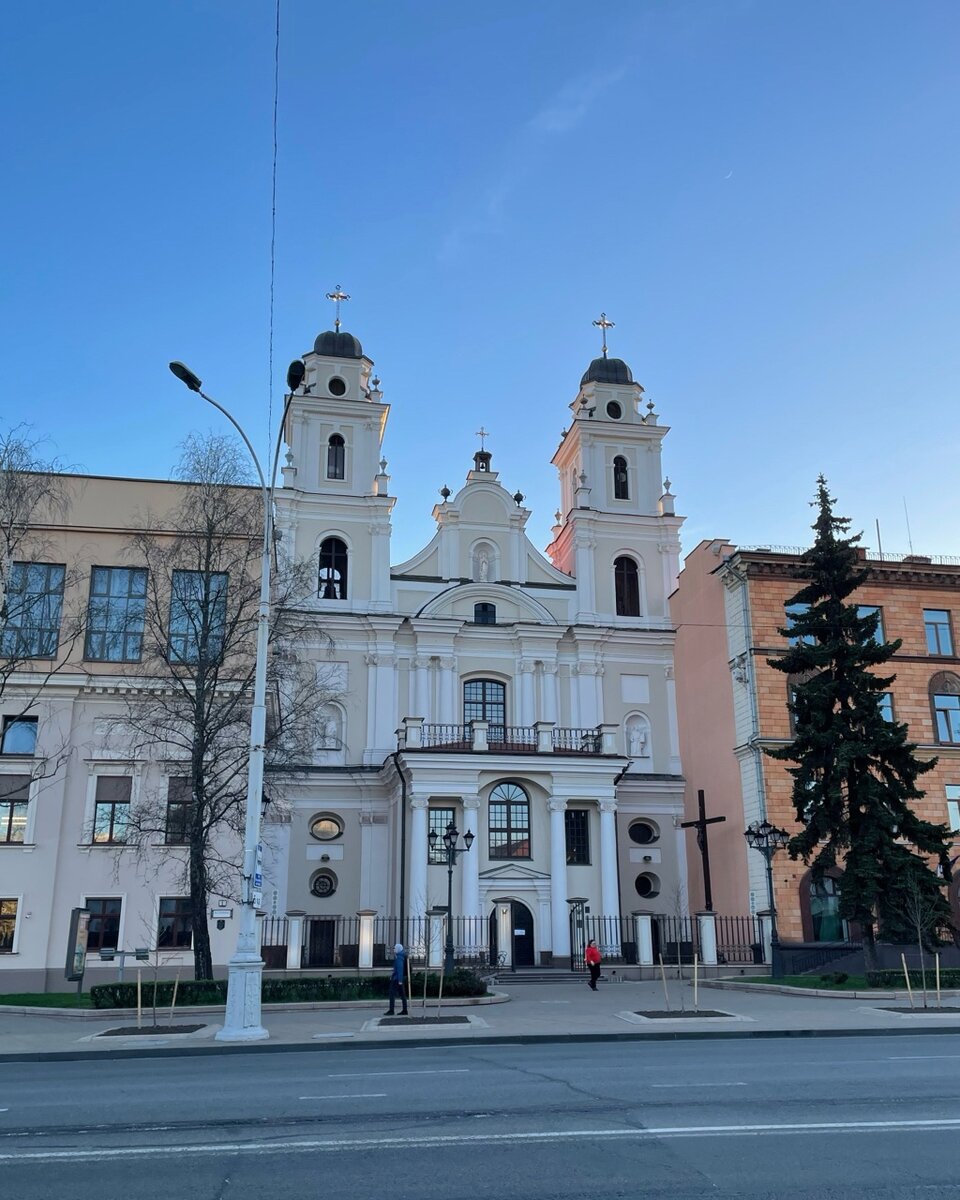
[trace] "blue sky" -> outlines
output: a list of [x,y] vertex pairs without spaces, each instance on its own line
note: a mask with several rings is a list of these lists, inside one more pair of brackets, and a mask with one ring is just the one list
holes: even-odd
[[[953,0],[775,3],[740,0],[500,3],[282,0],[273,405],[276,419],[286,366],[332,320],[324,293],[339,281],[352,296],[344,321],[374,360],[392,409],[385,447],[396,496],[393,561],[402,561],[430,536],[437,488],[462,483],[483,423],[503,482],[526,493],[534,542],[545,545],[559,493],[550,460],[581,374],[598,347],[592,321],[603,308],[617,323],[609,338],[671,427],[663,459],[686,520],[684,546],[718,535],[749,545],[807,543],[815,478],[820,470],[871,546],[878,517],[886,551],[907,551],[906,499],[915,551],[960,556],[958,292],[960,8]],[[187,432],[216,422],[166,371],[168,359],[183,358],[264,444],[271,391],[268,343],[274,0],[168,3],[42,1],[5,8],[0,91],[6,122],[2,159],[4,425],[27,418],[69,462],[91,473],[167,476]]]

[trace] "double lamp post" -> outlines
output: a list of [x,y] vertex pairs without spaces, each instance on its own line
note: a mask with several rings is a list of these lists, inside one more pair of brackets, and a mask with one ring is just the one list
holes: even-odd
[[438,840],[442,840],[443,847],[446,854],[446,862],[448,878],[446,932],[443,973],[449,977],[454,971],[454,941],[453,934],[452,885],[453,869],[458,856],[469,851],[475,838],[474,832],[468,830],[463,837],[464,846],[458,845],[460,835],[453,821],[450,821],[441,839],[436,829],[430,831],[428,839],[432,853],[436,852]]
[[753,822],[746,830],[744,835],[750,847],[758,851],[765,860],[771,928],[771,973],[773,978],[781,978],[782,968],[772,872],[772,862],[775,854],[786,846],[791,836],[784,830],[766,820]]

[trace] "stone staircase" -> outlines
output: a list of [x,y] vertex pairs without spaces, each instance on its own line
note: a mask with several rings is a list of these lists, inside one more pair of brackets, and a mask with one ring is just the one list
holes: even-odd
[[[530,984],[585,984],[588,978],[587,972],[574,972],[566,968],[561,969],[543,968],[519,968],[514,971],[507,969],[499,969],[493,981],[496,985],[506,987]],[[605,982],[602,975],[601,982]]]

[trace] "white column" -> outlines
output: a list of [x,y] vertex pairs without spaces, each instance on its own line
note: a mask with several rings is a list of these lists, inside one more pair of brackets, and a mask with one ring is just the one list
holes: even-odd
[[375,686],[375,693],[368,696],[368,706],[375,711],[374,731],[375,737],[369,748],[374,753],[370,761],[381,762],[385,751],[389,751],[394,745],[394,736],[397,726],[398,714],[396,710],[396,657],[391,651],[377,653],[374,676]]
[[577,617],[578,621],[592,622],[596,612],[595,573],[596,566],[593,553],[596,545],[595,539],[586,531],[578,528],[575,533],[575,560],[578,612]]
[[586,728],[593,728],[600,722],[601,716],[596,703],[597,696],[595,676],[597,669],[594,665],[580,663],[578,675],[580,718],[580,726]]
[[570,728],[582,728],[584,723],[581,718],[581,713],[579,683],[579,666],[571,663],[567,679],[569,691],[570,723]]
[[653,945],[652,914],[636,913],[634,915],[638,965],[649,966],[654,964]]
[[430,658],[423,655],[417,655],[414,661],[414,676],[415,684],[414,691],[416,712],[411,715],[421,716],[425,722],[430,723],[431,719],[430,688]]
[[665,667],[669,743],[669,772],[679,774],[681,769],[678,724],[676,701],[676,685],[673,665]]
[[410,802],[412,815],[411,824],[410,869],[410,881],[408,905],[408,913],[400,915],[418,918],[424,918],[426,911],[427,877],[427,816],[428,800],[423,797],[413,797]]
[[479,868],[482,843],[479,831],[479,820],[480,800],[478,796],[464,796],[462,800],[464,833],[472,832],[475,836],[475,840],[470,850],[460,856],[461,878],[461,913],[464,918],[468,918],[465,943],[470,946],[485,944],[485,939],[479,937],[478,932],[481,918],[479,888]]
[[390,523],[388,519],[384,521],[370,523],[369,530],[371,537],[371,607],[374,611],[387,612],[391,609],[390,550]]
[[541,679],[542,689],[541,706],[541,720],[559,723],[559,716],[557,686],[557,665],[552,663],[544,663]]
[[603,951],[608,955],[620,955],[619,935],[614,936],[619,927],[617,920],[619,916],[618,878],[615,823],[617,809],[616,800],[602,800],[600,804],[600,856],[601,878],[601,906],[606,928],[605,933],[607,944]]
[[536,718],[535,709],[535,663],[531,661],[523,661],[520,666],[521,674],[521,684],[520,725],[527,728],[532,727]]
[[287,912],[287,947],[286,970],[299,970],[301,966],[302,954],[303,926],[304,913],[300,910]]
[[764,956],[763,960],[765,964],[772,965],[772,919],[768,909],[757,914],[760,922],[763,951]]
[[717,965],[718,959],[717,948],[716,915],[713,911],[702,911],[697,913],[700,953],[700,962],[705,965]]
[[373,965],[374,921],[377,914],[375,909],[358,910],[359,923],[359,942],[358,969],[372,969]]
[[564,814],[566,806],[566,800],[554,798],[549,800],[550,823],[551,903],[551,927],[552,953],[554,961],[561,959],[570,960],[570,942],[566,856],[565,821]]
[[456,691],[456,658],[451,656],[441,658],[440,663],[439,711],[436,715],[438,723],[449,724],[457,724],[459,720]]

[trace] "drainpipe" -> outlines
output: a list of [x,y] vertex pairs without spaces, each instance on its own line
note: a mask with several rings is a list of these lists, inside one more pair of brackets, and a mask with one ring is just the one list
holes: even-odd
[[399,903],[400,911],[398,916],[402,922],[405,916],[406,894],[406,826],[407,786],[405,776],[400,764],[400,750],[389,756],[393,761],[400,780],[401,789],[400,810],[400,864]]

